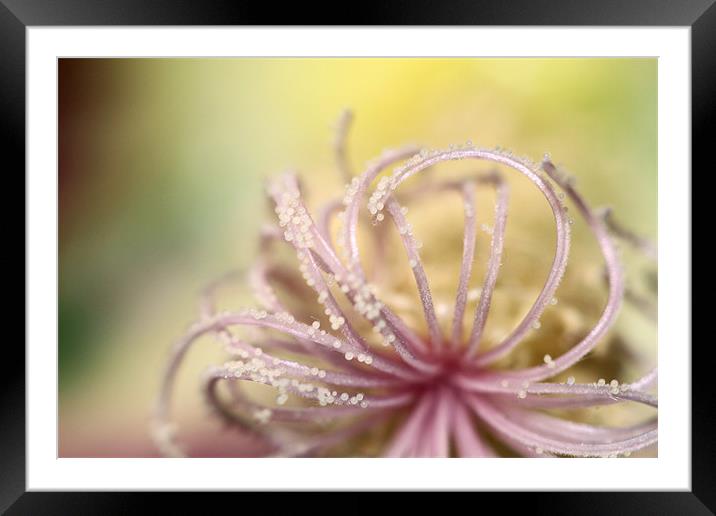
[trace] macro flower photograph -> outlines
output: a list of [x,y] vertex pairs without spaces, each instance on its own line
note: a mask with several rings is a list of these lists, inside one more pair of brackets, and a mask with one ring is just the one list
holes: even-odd
[[59,457],[623,458],[658,457],[657,274],[657,59],[647,58],[269,58],[127,59],[59,59]]

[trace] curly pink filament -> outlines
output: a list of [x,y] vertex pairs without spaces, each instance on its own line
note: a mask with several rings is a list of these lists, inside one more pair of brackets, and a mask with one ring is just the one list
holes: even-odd
[[504,244],[504,237],[507,214],[508,193],[507,186],[501,181],[497,186],[497,199],[495,217],[495,223],[492,237],[491,252],[489,259],[487,272],[481,294],[476,311],[466,357],[471,359],[477,351],[487,319],[502,257],[502,252]]
[[468,285],[472,270],[474,259],[477,233],[475,191],[475,185],[471,182],[466,182],[461,189],[463,195],[465,224],[464,222],[463,248],[462,259],[455,304],[452,328],[452,343],[453,347],[459,346],[462,340],[463,328],[463,321],[468,294]]
[[402,149],[391,151],[387,151],[359,177],[354,179],[355,191],[350,198],[346,207],[343,234],[349,262],[349,267],[356,271],[362,272],[357,241],[357,229],[360,206],[360,202],[365,195],[371,182],[386,168],[415,154],[418,148],[411,146]]
[[428,281],[420,258],[415,240],[411,234],[407,231],[407,222],[401,210],[401,207],[395,199],[391,197],[386,201],[386,206],[396,226],[400,233],[418,289],[432,345],[438,350],[443,346],[443,339],[438,320],[435,311]]
[[[394,191],[405,180],[417,173],[444,161],[467,159],[484,160],[505,165],[521,173],[534,183],[545,197],[549,204],[554,216],[557,230],[556,250],[550,273],[536,301],[523,320],[502,344],[475,358],[476,365],[485,365],[494,361],[505,355],[518,344],[539,318],[553,296],[564,273],[568,257],[569,241],[569,225],[562,206],[551,185],[537,174],[528,166],[516,159],[499,153],[483,149],[460,149],[439,152],[398,169],[394,172],[391,179],[390,190]],[[389,190],[386,195],[391,195]]]
[[[376,409],[400,407],[409,403],[413,397],[411,393],[404,394],[383,396],[365,396],[362,400],[366,402],[366,407],[345,403],[323,407],[312,407],[296,409],[282,409],[284,414],[314,414],[323,413],[328,417],[333,417],[344,412],[356,412],[372,408]],[[248,373],[236,373],[225,367],[213,367],[206,373],[206,377],[212,380],[222,380],[243,381],[259,383],[266,383],[253,377]],[[319,396],[316,390],[303,391],[289,384],[284,388],[295,395],[310,400],[318,400]]]
[[[586,384],[531,383],[527,381],[517,382],[513,379],[509,381],[505,380],[495,381],[497,377],[508,378],[507,373],[503,373],[498,376],[489,376],[486,372],[487,379],[463,374],[456,374],[452,380],[455,386],[468,391],[476,393],[509,394],[516,395],[522,392],[527,396],[522,402],[528,402],[530,395],[540,395],[549,394],[556,395],[581,396],[577,401],[585,406],[590,406],[592,399],[601,399],[600,404],[604,404],[611,400],[627,400],[657,407],[658,401],[652,396],[639,390],[632,386],[628,390],[616,389],[610,385]],[[536,402],[535,406],[548,406],[552,407],[565,406],[570,406],[569,399],[562,403],[555,401],[550,403],[546,398]]]
[[621,454],[638,450],[656,442],[657,438],[656,423],[649,425],[647,431],[634,436],[606,443],[579,443],[560,440],[544,435],[519,425],[513,422],[488,402],[477,396],[472,396],[469,400],[470,405],[479,417],[489,426],[502,432],[508,432],[512,438],[527,446],[563,455],[589,457]]
[[304,252],[315,252],[317,256],[337,278],[345,280],[351,277],[358,280],[361,287],[361,293],[349,282],[344,283],[347,289],[346,295],[350,302],[358,309],[358,299],[364,305],[368,304],[378,306],[381,314],[397,338],[394,342],[394,347],[405,363],[410,365],[419,371],[429,373],[435,370],[434,366],[418,359],[409,347],[409,343],[414,339],[419,340],[390,310],[377,300],[368,290],[364,278],[355,272],[351,273],[346,270],[311,218],[301,200],[296,179],[292,174],[283,175],[282,182],[275,183],[272,193],[277,205],[277,210],[281,211],[285,204],[284,196],[290,198],[301,212],[300,222],[293,222],[290,216],[286,220],[287,227],[297,230],[301,236],[304,232],[311,237],[311,243]]
[[[605,261],[609,284],[609,292],[607,302],[599,320],[583,340],[562,355],[558,357],[549,365],[538,366],[517,371],[507,371],[500,373],[492,373],[492,378],[507,378],[516,380],[539,381],[553,376],[569,368],[591,351],[612,325],[616,317],[623,297],[624,283],[622,270],[620,265],[617,251],[602,220],[593,213],[579,193],[572,186],[557,170],[551,162],[545,160],[543,167],[550,177],[560,185],[575,204],[578,210],[594,234]],[[489,378],[491,374],[484,374],[484,378]]]
[[[273,276],[267,269],[266,263],[263,254],[268,252],[268,246],[273,242],[278,241],[277,231],[271,231],[276,228],[269,228],[262,231],[261,249],[262,255],[249,270],[249,283],[258,301],[267,309],[275,313],[288,312],[286,308],[279,300],[269,281],[269,276]],[[214,295],[217,289],[224,285],[228,280],[237,278],[237,272],[232,272],[223,276],[212,283],[203,291],[200,302],[200,316],[205,319],[216,315]],[[306,339],[297,338],[296,341],[303,352],[317,355],[333,365],[345,366],[345,361],[327,350]],[[360,339],[356,337],[355,332],[351,332],[352,328],[344,328],[344,335],[355,345],[360,346]],[[231,336],[225,329],[221,328],[216,331],[225,344],[231,344],[232,340]],[[295,345],[291,342],[284,342],[281,349],[296,350]],[[323,281],[322,276],[316,281]],[[274,340],[274,345],[279,343]]]
[[587,442],[591,443],[612,442],[635,437],[654,428],[654,421],[650,421],[633,426],[617,428],[609,427],[602,427],[565,420],[534,411],[528,411],[514,408],[505,404],[499,407],[506,416],[517,423],[525,426],[534,432],[542,433],[551,437],[576,442]]
[[[356,189],[348,199],[344,216],[343,241],[346,248],[349,263],[348,268],[364,283],[366,282],[365,275],[360,262],[360,257],[357,242],[357,231],[360,203],[370,184],[382,170],[394,163],[398,162],[416,153],[416,148],[411,146],[399,150],[386,152],[360,176],[354,179],[352,185]],[[416,358],[415,353],[425,351],[425,344],[414,332],[404,325],[395,326],[395,322],[400,319],[381,303],[381,314],[394,330],[400,342],[396,343],[396,349],[402,357],[426,372],[430,372],[434,369]]]

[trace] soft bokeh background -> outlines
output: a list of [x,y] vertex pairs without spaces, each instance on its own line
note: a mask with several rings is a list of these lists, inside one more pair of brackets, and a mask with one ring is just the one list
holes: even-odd
[[[596,205],[609,204],[630,227],[648,236],[656,237],[657,60],[650,59],[114,59],[59,60],[60,185],[59,396],[60,456],[157,456],[148,435],[149,415],[169,346],[195,318],[196,297],[201,287],[224,271],[246,265],[254,254],[257,231],[266,211],[263,190],[265,177],[296,166],[317,198],[340,191],[331,150],[334,123],[342,108],[349,107],[357,114],[350,140],[350,156],[357,168],[384,148],[412,141],[439,148],[469,139],[481,146],[503,146],[539,160],[545,151],[576,174],[583,193]],[[193,352],[180,375],[176,403],[184,438],[197,454],[230,456],[250,452],[252,444],[233,433],[219,431],[218,423],[205,417],[196,382],[201,371],[220,354],[207,345]]]

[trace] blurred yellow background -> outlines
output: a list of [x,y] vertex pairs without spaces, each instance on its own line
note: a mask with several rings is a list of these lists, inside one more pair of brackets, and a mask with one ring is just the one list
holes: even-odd
[[[634,230],[656,237],[657,165],[657,61],[647,59],[260,59],[163,59],[61,60],[59,65],[60,135],[60,296],[59,300],[60,456],[156,456],[148,435],[149,414],[169,346],[195,318],[197,295],[202,286],[226,270],[246,265],[253,255],[258,228],[265,218],[264,180],[271,175],[294,166],[318,197],[342,193],[331,151],[334,124],[343,107],[356,113],[348,151],[356,169],[383,149],[411,141],[438,148],[470,139],[479,146],[501,146],[538,160],[546,152],[578,176],[580,189],[595,205],[610,204]],[[192,353],[180,376],[176,412],[196,450],[205,455],[245,454],[252,444],[227,433],[215,434],[219,424],[204,417],[196,381],[201,371],[220,354],[207,345]]]

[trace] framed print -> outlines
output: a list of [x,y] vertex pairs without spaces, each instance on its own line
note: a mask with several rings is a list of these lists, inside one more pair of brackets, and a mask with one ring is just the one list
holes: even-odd
[[659,0],[637,6],[606,5],[505,7],[490,2],[433,9],[392,10],[318,26],[213,5],[56,2],[3,2],[5,137],[26,170],[26,340],[8,377],[3,406],[2,508],[12,514],[50,514],[64,510],[111,513],[141,504],[137,491],[386,491],[550,491],[550,514],[657,511],[708,514],[713,508],[713,389],[706,380],[706,351],[691,344],[691,168],[705,158],[712,111],[716,10],[710,2],[688,2],[679,9]]

